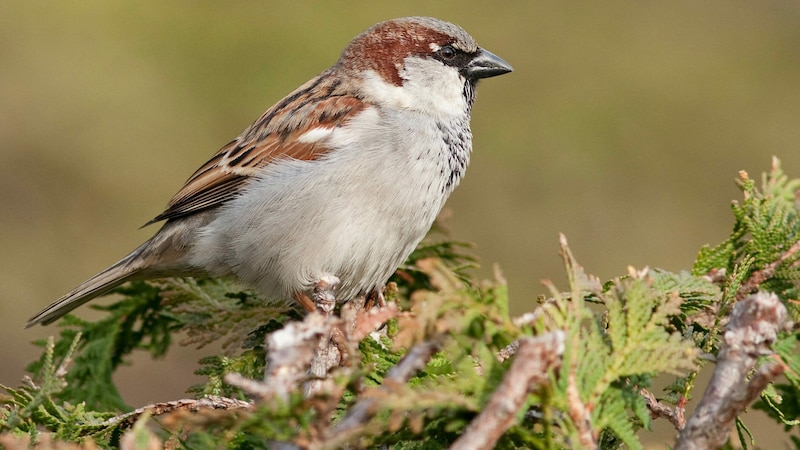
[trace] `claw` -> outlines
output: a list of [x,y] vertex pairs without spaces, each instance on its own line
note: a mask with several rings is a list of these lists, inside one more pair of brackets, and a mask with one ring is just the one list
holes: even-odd
[[335,291],[341,281],[335,275],[325,275],[319,279],[312,292],[312,299],[316,309],[325,314],[331,314],[336,304]]

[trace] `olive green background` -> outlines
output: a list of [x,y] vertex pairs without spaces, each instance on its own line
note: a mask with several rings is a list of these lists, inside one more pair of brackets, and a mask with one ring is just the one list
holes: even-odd
[[[558,232],[565,232],[579,261],[602,279],[624,274],[628,265],[689,270],[699,247],[725,239],[732,223],[729,203],[740,196],[733,181],[741,168],[756,176],[769,167],[771,155],[779,155],[788,174],[800,175],[800,1],[673,2],[490,2],[466,1],[346,2],[80,1],[7,1],[0,2],[0,287],[0,384],[17,385],[24,364],[39,354],[28,342],[55,332],[55,326],[22,331],[25,319],[84,279],[117,260],[156,230],[136,228],[159,213],[183,180],[280,97],[333,63],[348,40],[377,21],[407,15],[432,15],[464,26],[481,44],[514,65],[515,73],[481,82],[473,115],[474,155],[467,176],[446,207],[453,239],[473,242],[484,265],[478,274],[488,277],[497,262],[508,279],[515,314],[531,309],[545,277],[565,285],[556,248]],[[118,375],[126,397],[133,405],[178,398],[196,378],[191,374],[195,360],[212,350],[181,350],[153,363],[144,357]],[[758,431],[766,447],[782,447],[781,432]],[[659,427],[669,441],[670,427]]]

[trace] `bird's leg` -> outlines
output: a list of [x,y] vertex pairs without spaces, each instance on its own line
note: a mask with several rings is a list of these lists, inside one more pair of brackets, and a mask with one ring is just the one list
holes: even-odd
[[320,278],[313,288],[311,298],[303,292],[298,292],[293,295],[294,300],[300,304],[307,313],[318,311],[327,316],[331,314],[336,304],[335,291],[340,281],[337,276],[327,275]]
[[[317,310],[326,315],[331,315],[336,304],[335,291],[340,281],[336,276],[328,275],[320,278],[314,288],[312,294],[313,302]],[[340,326],[335,326],[332,331],[329,342],[335,346],[339,354],[339,364],[343,363],[349,355],[345,332]]]
[[303,307],[304,310],[308,313],[316,311],[316,307],[314,303],[304,292],[298,292],[293,295],[294,300]]
[[382,308],[386,306],[386,302],[384,294],[384,288],[378,288],[369,292],[366,297],[365,308],[368,310],[375,306]]
[[316,309],[326,315],[332,314],[336,304],[335,291],[340,281],[335,275],[325,275],[318,280],[312,291],[312,299]]
[[[316,351],[309,368],[309,373],[311,377],[305,386],[305,396],[311,396],[320,392],[329,390],[330,386],[326,387],[330,382],[327,375],[330,369],[340,364],[342,360],[342,354],[339,350],[339,346],[335,341],[341,338],[341,331],[338,325],[334,324],[329,335],[320,337]],[[319,311],[327,320],[331,320],[336,303],[335,290],[339,283],[339,279],[331,274],[320,278],[314,287],[310,298],[304,294],[295,294],[295,298],[308,312]]]

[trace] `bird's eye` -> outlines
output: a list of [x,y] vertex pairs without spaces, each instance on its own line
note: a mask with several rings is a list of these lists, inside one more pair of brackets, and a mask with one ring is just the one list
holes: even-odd
[[445,60],[451,60],[455,57],[457,52],[456,52],[455,48],[450,45],[446,45],[442,47],[441,47],[438,52],[442,59]]

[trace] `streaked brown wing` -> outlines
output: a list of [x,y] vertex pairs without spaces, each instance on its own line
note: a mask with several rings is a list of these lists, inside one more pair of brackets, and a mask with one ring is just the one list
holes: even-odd
[[[256,172],[261,168],[280,158],[292,158],[302,160],[315,160],[330,150],[317,142],[300,142],[299,139],[309,131],[316,128],[334,128],[342,125],[367,106],[362,100],[350,95],[330,96],[337,85],[331,87],[319,82],[311,82],[280,102],[265,113],[239,137],[225,146],[211,159],[193,174],[171,200],[165,211],[147,223],[177,218],[218,206],[236,195]],[[320,89],[329,96],[314,96]]]

